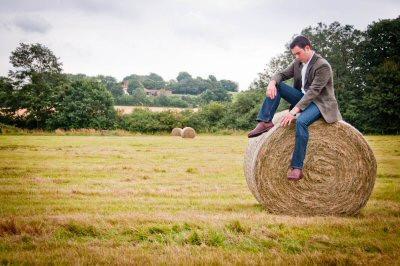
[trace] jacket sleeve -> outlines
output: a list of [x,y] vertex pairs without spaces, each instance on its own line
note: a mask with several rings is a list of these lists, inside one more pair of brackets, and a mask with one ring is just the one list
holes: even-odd
[[275,80],[278,85],[281,81],[283,81],[288,80],[294,76],[294,67],[295,61],[293,61],[287,68],[280,72],[279,72],[272,76],[271,80]]
[[308,90],[307,91],[296,105],[296,107],[301,108],[299,109],[303,110],[308,107],[308,106],[321,92],[325,87],[331,78],[331,70],[329,65],[327,64],[323,64],[322,66],[317,69],[316,69],[314,78]]

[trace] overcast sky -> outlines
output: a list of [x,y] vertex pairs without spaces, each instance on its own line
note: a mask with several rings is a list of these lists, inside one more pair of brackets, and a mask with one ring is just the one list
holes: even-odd
[[167,80],[175,78],[180,71],[187,71],[195,77],[199,76],[206,78],[211,73],[219,79],[230,79],[238,82],[241,90],[247,89],[249,85],[265,67],[270,58],[282,52],[285,45],[294,34],[299,34],[302,28],[321,22],[330,23],[337,20],[342,24],[350,24],[363,31],[373,21],[386,18],[394,18],[400,15],[400,0],[314,1],[225,0],[146,0],[141,1],[127,0],[1,0],[0,5],[0,75],[6,75],[10,68],[9,59],[10,54],[20,42],[44,44],[51,49],[63,64],[64,72],[92,75],[102,74],[114,76],[119,80],[132,73],[139,74],[157,73]]

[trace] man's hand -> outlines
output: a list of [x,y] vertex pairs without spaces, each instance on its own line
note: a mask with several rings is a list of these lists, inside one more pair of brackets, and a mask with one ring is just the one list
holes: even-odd
[[294,107],[282,120],[281,122],[281,126],[286,127],[284,126],[290,125],[293,120],[294,120],[295,116],[295,114],[299,113],[301,111],[298,107]]
[[294,120],[295,116],[289,113],[282,119],[281,124],[281,126],[286,127],[284,126],[290,125],[293,120]]
[[276,81],[272,80],[271,80],[268,85],[267,89],[266,94],[269,98],[273,99],[275,98],[277,94]]

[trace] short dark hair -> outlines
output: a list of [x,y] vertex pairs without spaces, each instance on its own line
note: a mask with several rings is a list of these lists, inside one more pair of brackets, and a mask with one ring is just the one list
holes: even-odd
[[296,46],[298,46],[300,48],[304,49],[307,45],[310,46],[311,49],[312,47],[310,40],[306,37],[301,35],[297,36],[292,40],[292,41],[290,45],[290,49],[292,49]]

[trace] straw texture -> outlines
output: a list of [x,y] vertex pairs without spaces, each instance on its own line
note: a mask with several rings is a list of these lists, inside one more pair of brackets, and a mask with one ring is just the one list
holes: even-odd
[[258,201],[270,212],[279,214],[300,215],[355,215],[366,203],[374,186],[377,168],[376,161],[372,151],[360,132],[346,122],[342,121],[332,124],[328,124],[321,119],[312,124],[309,128],[310,135],[304,167],[304,178],[298,181],[290,181],[286,178],[289,170],[295,141],[295,124],[285,128],[278,126],[285,113],[281,112],[275,115],[274,122],[275,126],[268,132],[258,137],[250,139],[244,161],[244,169],[248,187]]
[[182,129],[180,128],[173,128],[171,132],[171,135],[174,136],[181,136],[182,132]]
[[196,135],[196,133],[194,129],[190,127],[186,127],[184,128],[183,128],[181,137],[182,136],[184,138],[194,138]]

